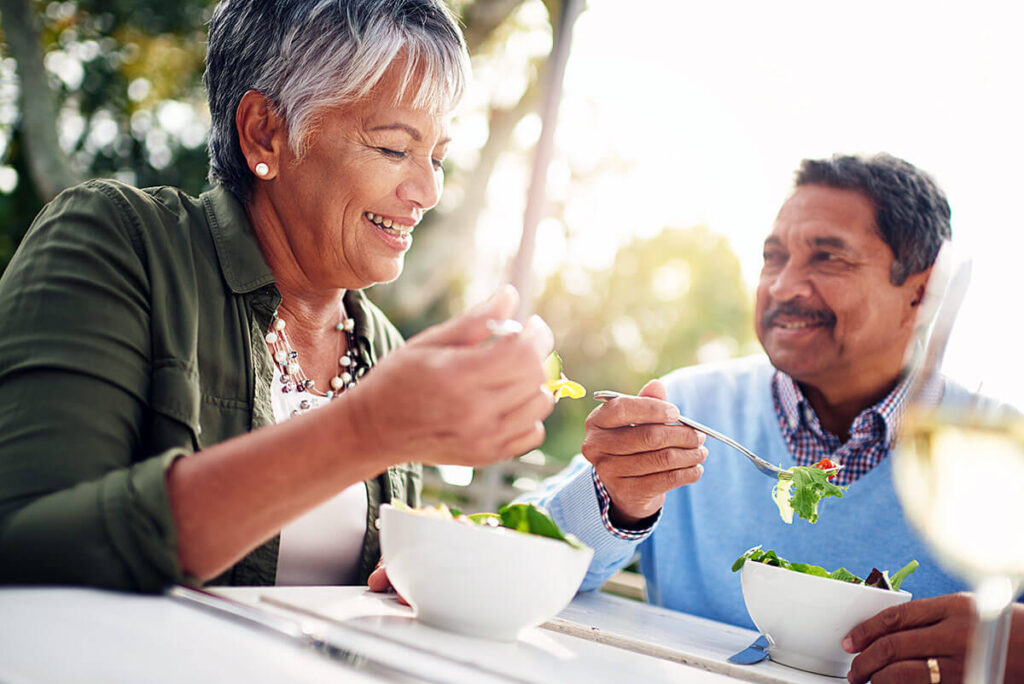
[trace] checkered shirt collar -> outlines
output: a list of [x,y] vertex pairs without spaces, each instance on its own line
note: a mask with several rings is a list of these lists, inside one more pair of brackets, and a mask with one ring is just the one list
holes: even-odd
[[837,484],[847,484],[867,473],[891,452],[905,407],[911,379],[908,375],[882,400],[858,414],[851,426],[849,439],[844,445],[837,437],[824,429],[809,402],[793,378],[777,369],[772,378],[772,392],[780,428],[797,465],[810,465],[825,457],[836,459],[846,466],[835,480]]

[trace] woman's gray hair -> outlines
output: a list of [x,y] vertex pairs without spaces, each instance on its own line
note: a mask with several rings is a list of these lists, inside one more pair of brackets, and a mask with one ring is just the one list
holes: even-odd
[[461,97],[469,77],[469,58],[456,19],[443,0],[222,0],[211,18],[205,77],[212,120],[209,140],[210,180],[222,182],[242,203],[248,199],[254,177],[241,150],[235,123],[236,110],[243,95],[252,88],[267,96],[287,124],[290,149],[300,157],[318,115],[324,108],[349,103],[368,95],[401,51],[407,57],[398,100],[418,81],[412,106],[438,112],[449,112]]

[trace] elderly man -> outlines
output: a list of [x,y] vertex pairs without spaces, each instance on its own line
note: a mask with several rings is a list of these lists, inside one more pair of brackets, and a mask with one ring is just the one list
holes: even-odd
[[[858,652],[849,676],[851,682],[960,680],[971,606],[966,597],[949,595],[965,587],[941,568],[900,512],[893,487],[890,455],[909,390],[905,353],[911,341],[930,271],[942,241],[950,236],[950,206],[932,178],[899,158],[880,156],[805,160],[764,244],[764,261],[756,296],[756,332],[767,356],[682,369],[647,384],[636,398],[616,398],[588,416],[581,456],[531,498],[547,507],[561,527],[574,533],[597,551],[583,589],[595,588],[639,553],[652,603],[722,621],[751,627],[732,562],[747,549],[760,544],[792,560],[865,573],[873,567],[894,570],[915,558],[922,564],[906,585],[920,599],[860,625],[842,643],[849,652]],[[772,484],[739,454],[682,425],[668,425],[681,413],[729,434],[771,463],[808,466],[825,457],[846,465],[833,482],[850,486],[842,500],[825,500],[819,522],[783,524],[771,496]],[[1011,671],[1023,673],[1024,644],[1011,647]],[[965,390],[948,383],[936,389],[936,399],[949,400]],[[1018,604],[1013,639],[1024,643],[1024,615]]]

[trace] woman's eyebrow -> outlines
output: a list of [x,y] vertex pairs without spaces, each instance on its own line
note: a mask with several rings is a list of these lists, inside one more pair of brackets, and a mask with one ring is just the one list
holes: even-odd
[[371,127],[368,130],[372,132],[386,130],[399,130],[405,132],[417,142],[422,141],[422,135],[417,129],[407,124],[397,122],[384,124]]
[[[387,130],[397,130],[405,132],[416,142],[422,142],[422,135],[415,127],[399,122],[382,124],[368,128],[368,131],[373,132]],[[438,146],[448,144],[451,140],[450,136],[437,141]]]

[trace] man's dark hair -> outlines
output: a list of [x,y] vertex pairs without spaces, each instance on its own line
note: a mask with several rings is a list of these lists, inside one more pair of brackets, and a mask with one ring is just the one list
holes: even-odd
[[943,240],[951,237],[951,211],[945,195],[930,176],[902,159],[883,153],[869,157],[838,155],[822,160],[804,159],[796,175],[795,186],[814,185],[859,191],[871,201],[875,209],[875,222],[881,236],[893,251],[895,258],[890,274],[893,285],[901,285],[910,275],[925,270],[933,264]]

